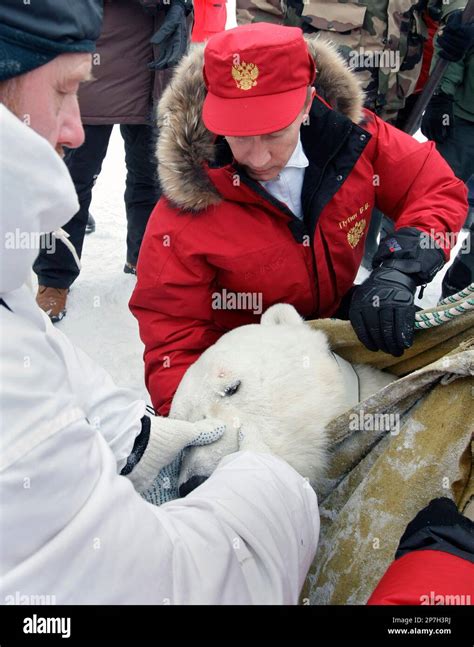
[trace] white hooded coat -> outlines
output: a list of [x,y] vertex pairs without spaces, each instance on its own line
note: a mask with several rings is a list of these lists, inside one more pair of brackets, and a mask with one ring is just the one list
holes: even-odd
[[[209,480],[185,498],[156,507],[141,498],[130,481],[119,473],[141,429],[140,419],[145,413],[145,404],[128,390],[116,387],[108,374],[69,341],[37,306],[32,293],[24,284],[36,254],[33,241],[38,232],[50,232],[67,222],[78,209],[76,194],[67,169],[51,145],[0,105],[0,427],[0,604],[14,603],[21,596],[54,596],[55,604],[295,604],[317,547],[319,518],[315,492],[288,464],[266,453],[239,452],[224,459]],[[32,249],[11,248],[15,232],[29,235]]]

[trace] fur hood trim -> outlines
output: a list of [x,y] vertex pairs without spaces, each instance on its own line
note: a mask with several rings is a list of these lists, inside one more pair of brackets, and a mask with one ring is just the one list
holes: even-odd
[[[215,135],[206,129],[201,116],[206,90],[202,72],[204,44],[193,45],[190,53],[183,58],[176,70],[158,105],[158,123],[160,130],[157,146],[158,171],[163,193],[173,205],[183,210],[200,211],[220,202],[221,198],[208,176],[204,166],[205,162],[213,162],[215,158]],[[316,37],[306,37],[308,47],[315,61],[317,71],[315,84],[318,94],[335,110],[343,114],[357,124],[362,121],[364,93],[358,80],[334,46]]]

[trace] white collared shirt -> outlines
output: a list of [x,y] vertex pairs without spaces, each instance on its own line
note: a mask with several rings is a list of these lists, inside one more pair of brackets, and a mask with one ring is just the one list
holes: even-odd
[[297,144],[292,154],[285,167],[275,179],[259,182],[273,197],[286,204],[291,211],[301,220],[303,219],[301,200],[301,194],[305,170],[309,163],[302,146],[300,135]]

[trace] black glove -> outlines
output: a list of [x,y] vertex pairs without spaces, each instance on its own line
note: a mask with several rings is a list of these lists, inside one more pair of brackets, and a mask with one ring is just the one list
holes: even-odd
[[448,137],[450,130],[453,126],[453,97],[441,92],[433,96],[429,102],[421,122],[421,131],[428,139],[442,144]]
[[372,261],[372,267],[376,268],[382,265],[386,268],[396,269],[411,276],[417,285],[422,285],[430,282],[446,262],[443,251],[436,242],[429,234],[414,227],[404,227],[387,236],[380,242],[379,247]]
[[186,9],[186,3],[182,0],[171,0],[171,3],[167,11],[165,19],[161,27],[150,40],[152,44],[160,46],[160,55],[158,59],[149,64],[150,69],[157,70],[162,70],[176,65],[182,57],[186,51],[188,38],[187,30]]
[[397,357],[402,355],[405,349],[412,345],[416,309],[414,305],[415,282],[408,276],[397,270],[381,268],[373,271],[369,278],[356,289],[352,298],[349,313],[351,323],[360,341],[371,351],[381,350]]
[[459,61],[474,44],[474,21],[462,24],[462,10],[456,10],[449,15],[445,26],[441,31],[436,43],[440,48],[439,56],[444,59],[452,62]]
[[429,282],[444,264],[445,260],[443,252],[429,235],[415,228],[403,228],[382,240],[372,262],[374,269],[368,279],[355,289],[349,311],[350,321],[360,341],[371,351],[382,350],[397,357],[402,355],[405,349],[412,346],[416,311],[414,297],[416,286]]

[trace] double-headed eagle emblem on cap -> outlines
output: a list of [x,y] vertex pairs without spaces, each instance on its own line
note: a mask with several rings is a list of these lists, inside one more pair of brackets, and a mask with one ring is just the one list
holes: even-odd
[[259,70],[257,65],[253,63],[247,63],[243,61],[238,65],[234,64],[232,67],[232,76],[235,81],[238,88],[244,90],[249,90],[257,84],[257,79],[259,74]]

